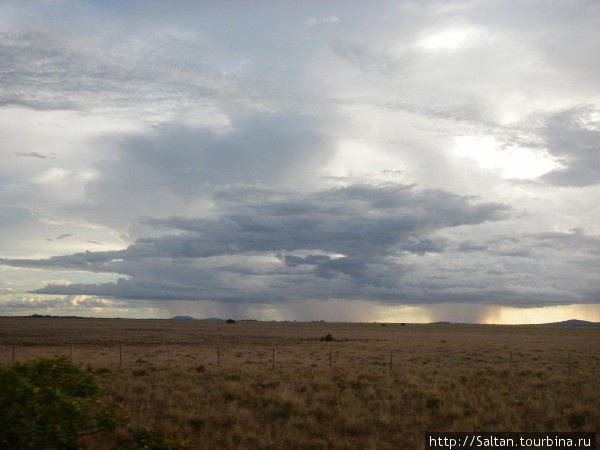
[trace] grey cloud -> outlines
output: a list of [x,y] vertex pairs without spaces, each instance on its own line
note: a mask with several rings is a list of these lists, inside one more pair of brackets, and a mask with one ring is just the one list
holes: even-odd
[[564,167],[556,169],[544,175],[541,179],[546,183],[558,186],[566,186],[581,187],[600,184],[600,111],[591,107],[581,107],[561,112],[549,118],[543,134],[548,150]]
[[408,74],[414,61],[414,56],[408,52],[402,55],[394,55],[384,49],[373,49],[366,46],[355,43],[346,43],[336,45],[332,50],[336,56],[358,70],[381,75],[391,75],[397,78],[405,78]]
[[296,184],[307,177],[316,176],[335,149],[325,125],[316,117],[272,113],[232,119],[231,128],[228,132],[219,132],[206,128],[194,128],[171,125],[149,135],[120,137],[107,143],[114,151],[115,158],[98,163],[97,168],[101,175],[86,186],[87,195],[94,204],[110,206],[112,210],[156,216],[156,211],[171,211],[184,210],[190,202],[195,202],[204,195],[210,195],[211,186],[225,184],[288,186]]
[[587,234],[581,229],[573,229],[567,232],[551,232],[523,233],[511,236],[499,235],[478,241],[470,240],[455,244],[456,248],[461,252],[490,252],[507,256],[528,257],[545,252],[567,252],[573,256],[586,254],[592,257],[600,254],[600,239],[596,236]]
[[[446,250],[445,257],[448,262],[442,262],[431,268],[439,278],[434,284],[438,286],[436,293],[442,296],[451,293],[447,290],[470,283],[471,296],[486,296],[497,298],[500,304],[527,307],[554,304],[583,303],[596,303],[600,290],[600,282],[594,274],[599,270],[600,240],[597,236],[587,234],[577,229],[568,232],[547,232],[500,235],[479,240],[470,239],[456,244]],[[469,297],[469,291],[458,287],[457,292]]]
[[[328,278],[332,278],[337,276],[340,274],[346,275],[356,280],[369,277],[368,267],[366,261],[357,258],[341,257],[320,262],[315,268],[315,274],[321,277]],[[375,284],[377,280],[365,280],[371,284]]]
[[311,27],[323,25],[332,25],[336,24],[340,22],[340,19],[336,16],[328,16],[330,17],[316,18],[314,17],[306,20],[306,24]]
[[46,159],[51,157],[54,156],[50,154],[46,154],[33,151],[34,152],[20,152],[15,154],[15,156],[24,157],[29,157],[39,159]]
[[[233,301],[243,300],[260,302],[267,298],[282,300],[304,298],[371,298],[375,300],[405,298],[399,275],[410,271],[410,267],[402,262],[406,255],[420,255],[443,252],[446,244],[434,235],[438,230],[499,220],[507,216],[508,208],[504,204],[488,203],[438,190],[419,190],[412,186],[392,185],[355,185],[307,193],[235,187],[221,188],[214,196],[218,213],[214,217],[190,218],[146,219],[147,224],[173,232],[160,237],[140,239],[123,251],[89,252],[54,257],[43,260],[0,260],[4,264],[22,267],[54,268],[117,273],[129,276],[114,283],[91,285],[47,286],[36,293],[99,295],[132,298],[199,299]],[[264,257],[274,258],[269,262],[262,261]]]
[[[133,33],[123,33],[116,37],[96,30],[96,35],[86,35],[84,43],[77,26],[54,28],[51,22],[45,27],[40,27],[36,32],[28,31],[28,25],[15,25],[14,30],[1,35],[0,53],[3,63],[0,69],[0,81],[4,88],[0,93],[0,105],[14,104],[34,109],[64,109],[87,110],[96,107],[105,107],[108,101],[111,106],[128,108],[134,105],[138,108],[155,110],[158,106],[168,111],[181,97],[184,91],[188,97],[200,99],[213,97],[227,85],[226,79],[216,70],[208,65],[200,63],[191,56],[202,50],[202,44],[194,45],[184,38],[159,32],[141,39]],[[177,58],[178,53],[188,54],[191,58]]]
[[277,255],[278,259],[282,260],[288,267],[295,267],[301,265],[315,265],[330,261],[331,257],[324,255],[309,255],[305,257],[298,256],[294,255],[284,254],[286,255]]
[[508,211],[504,205],[486,203],[440,191],[421,191],[409,186],[357,186],[302,194],[260,189],[225,188],[217,195],[219,215],[209,218],[189,218],[147,219],[148,224],[172,233],[161,237],[140,239],[125,250],[109,252],[89,252],[40,260],[0,260],[4,264],[15,266],[119,273],[128,276],[115,283],[94,284],[50,285],[36,291],[45,294],[90,295],[131,299],[210,300],[241,304],[335,298],[362,299],[388,304],[408,303],[465,302],[527,306],[596,302],[599,296],[600,284],[595,275],[599,269],[600,239],[583,231],[525,233],[459,241],[442,240],[435,234],[449,227],[476,226],[505,217]]
[[[224,254],[233,251],[268,251],[310,249],[317,249],[349,255],[359,255],[363,258],[375,254],[385,254],[401,251],[423,253],[426,249],[439,251],[442,243],[435,244],[425,236],[438,229],[499,219],[505,217],[508,207],[502,204],[478,202],[474,198],[460,196],[444,191],[429,190],[419,191],[413,187],[393,185],[378,186],[354,185],[306,194],[280,193],[274,192],[271,199],[261,190],[261,200],[231,206],[231,211],[220,216],[218,220],[177,218],[148,221],[151,223],[217,238],[205,243],[198,251],[202,254],[218,251],[215,245],[220,245]],[[231,195],[237,199],[240,194],[239,189],[228,189],[216,194],[215,198],[227,202]],[[187,240],[189,235],[184,234],[167,238],[174,241]],[[185,245],[189,252],[196,248]]]
[[48,238],[45,240],[49,241],[65,239],[65,238],[72,237],[73,235],[73,233],[64,233],[66,234],[62,234],[57,237],[53,239],[52,238]]

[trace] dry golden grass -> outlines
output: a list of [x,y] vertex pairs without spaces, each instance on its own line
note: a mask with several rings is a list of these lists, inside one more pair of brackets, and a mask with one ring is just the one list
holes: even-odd
[[[198,321],[0,318],[0,365],[11,364],[13,344],[17,361],[44,356],[70,355],[73,342],[72,360],[89,366],[102,380],[109,400],[120,402],[135,424],[159,424],[190,439],[200,449],[397,449],[422,447],[424,431],[597,431],[600,423],[600,329],[527,326],[432,325],[240,322],[231,325]],[[335,342],[323,342],[318,338],[332,333]],[[122,344],[122,365],[118,362]],[[273,348],[276,356],[273,370]]]

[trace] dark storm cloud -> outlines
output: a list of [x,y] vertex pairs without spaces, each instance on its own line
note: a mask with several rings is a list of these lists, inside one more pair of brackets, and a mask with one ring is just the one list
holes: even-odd
[[203,299],[263,301],[266,297],[281,300],[302,298],[305,294],[312,298],[369,298],[384,301],[406,296],[399,281],[410,268],[402,262],[406,255],[421,255],[444,252],[445,242],[434,235],[445,228],[479,224],[507,217],[507,205],[489,203],[439,190],[419,190],[412,186],[388,185],[354,185],[308,193],[232,187],[220,189],[214,196],[218,213],[215,217],[201,218],[174,217],[166,219],[146,219],[147,224],[172,233],[155,238],[142,238],[122,251],[88,252],[37,260],[0,260],[5,265],[118,273],[129,277],[118,282],[93,285],[48,286],[35,292],[50,294],[83,294],[134,298]]
[[[225,189],[215,194],[215,198],[230,209],[216,220],[204,219],[173,218],[162,220],[148,220],[154,225],[197,233],[208,238],[198,251],[203,252],[219,251],[214,247],[220,243],[223,254],[232,251],[271,251],[319,248],[326,251],[352,255],[387,254],[402,251],[421,253],[427,248],[435,251],[439,246],[424,238],[434,230],[466,224],[475,224],[502,218],[508,207],[497,203],[477,203],[474,198],[466,197],[439,190],[420,191],[413,187],[397,185],[354,185],[312,193],[299,194],[260,190],[256,192],[246,189]],[[250,197],[242,204],[238,203],[241,195]],[[169,239],[178,240],[181,236],[175,236]]]

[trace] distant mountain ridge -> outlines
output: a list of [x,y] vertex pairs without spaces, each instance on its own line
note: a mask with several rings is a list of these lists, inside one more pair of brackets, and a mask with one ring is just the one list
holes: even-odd
[[570,327],[575,326],[596,327],[600,327],[600,322],[594,322],[582,320],[574,319],[569,319],[571,320],[567,320],[559,322],[547,323],[546,323],[542,325],[553,326],[561,326]]

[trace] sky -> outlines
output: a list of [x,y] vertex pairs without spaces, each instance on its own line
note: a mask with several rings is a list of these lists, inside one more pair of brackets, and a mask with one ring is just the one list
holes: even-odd
[[176,315],[241,319],[424,322],[540,323],[575,318],[600,322],[600,2],[595,0],[321,1],[89,1],[43,0],[0,2],[0,315],[54,314],[99,317],[167,318]]

